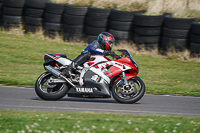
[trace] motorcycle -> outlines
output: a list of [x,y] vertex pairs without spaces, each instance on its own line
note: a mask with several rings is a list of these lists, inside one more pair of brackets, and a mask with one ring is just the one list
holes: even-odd
[[127,104],[134,103],[140,100],[143,96],[145,92],[145,84],[137,75],[139,72],[138,65],[133,59],[128,51],[123,49],[118,51],[122,53],[112,60],[107,57],[100,55],[92,55],[88,61],[81,65],[75,70],[71,73],[70,77],[66,77],[62,75],[62,71],[69,65],[71,64],[72,60],[68,58],[65,54],[44,54],[44,61],[45,59],[44,66],[45,72],[39,76],[35,84],[35,91],[38,96],[42,99],[47,100],[58,100],[62,98],[66,95],[69,97],[95,98],[111,98],[111,95],[118,102]]

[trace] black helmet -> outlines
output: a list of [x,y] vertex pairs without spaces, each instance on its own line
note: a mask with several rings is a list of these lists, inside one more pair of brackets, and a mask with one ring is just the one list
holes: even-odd
[[115,40],[114,36],[110,33],[106,32],[103,32],[99,34],[98,37],[98,43],[103,46],[104,50],[111,51],[112,48],[115,42]]

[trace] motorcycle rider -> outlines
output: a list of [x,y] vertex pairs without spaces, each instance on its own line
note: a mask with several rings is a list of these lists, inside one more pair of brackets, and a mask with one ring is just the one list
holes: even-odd
[[67,65],[67,68],[63,70],[62,74],[67,77],[70,77],[70,73],[74,70],[80,65],[84,63],[89,59],[90,59],[91,55],[102,55],[106,56],[111,55],[109,56],[115,57],[116,55],[114,51],[111,51],[113,46],[115,42],[115,40],[114,36],[110,33],[106,32],[103,32],[98,35],[98,40],[95,40],[85,48],[77,58],[76,57],[68,67]]

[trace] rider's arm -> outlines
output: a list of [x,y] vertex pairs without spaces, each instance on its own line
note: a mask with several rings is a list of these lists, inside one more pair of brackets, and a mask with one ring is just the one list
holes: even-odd
[[94,42],[87,46],[85,49],[86,50],[90,51],[92,55],[104,55],[104,50],[103,50],[97,46],[99,45],[94,41]]

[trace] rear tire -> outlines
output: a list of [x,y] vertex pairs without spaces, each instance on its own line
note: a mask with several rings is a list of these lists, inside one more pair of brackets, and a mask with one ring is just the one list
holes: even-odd
[[[49,77],[53,77],[53,75],[47,72],[46,72],[42,74],[41,74],[37,80],[35,84],[35,91],[38,96],[42,99],[47,100],[58,100],[62,98],[66,95],[68,90],[68,86],[65,84],[63,83],[50,85],[53,87],[49,88],[46,85],[47,80],[51,78]],[[45,87],[47,88],[42,88]]]
[[145,90],[145,85],[143,81],[138,77],[134,77],[128,80],[128,85],[129,83],[130,89],[128,90],[124,89],[123,79],[120,79],[115,82],[112,88],[112,94],[114,99],[120,103],[129,104],[134,103],[138,101],[144,96]]

